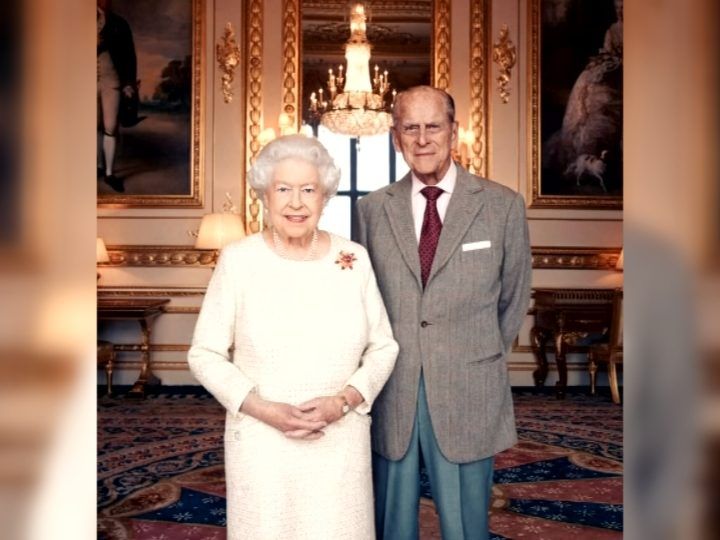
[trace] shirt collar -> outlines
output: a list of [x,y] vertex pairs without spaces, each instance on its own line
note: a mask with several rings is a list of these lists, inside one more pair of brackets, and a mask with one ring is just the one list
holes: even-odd
[[[456,183],[457,175],[457,167],[454,162],[452,162],[446,173],[439,183],[435,186],[441,188],[445,193],[452,194]],[[418,179],[415,174],[411,172],[412,186],[411,196],[414,196],[420,193],[423,188],[427,186]]]

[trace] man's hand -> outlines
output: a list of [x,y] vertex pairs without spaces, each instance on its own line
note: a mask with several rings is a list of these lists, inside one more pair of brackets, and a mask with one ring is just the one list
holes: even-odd
[[122,91],[124,95],[128,98],[130,98],[134,95],[135,91],[135,89],[130,85],[126,85],[123,89]]

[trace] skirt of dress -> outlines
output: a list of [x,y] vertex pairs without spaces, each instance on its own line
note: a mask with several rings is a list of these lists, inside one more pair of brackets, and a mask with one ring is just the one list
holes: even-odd
[[324,437],[314,441],[288,439],[282,433],[251,417],[228,420],[225,436],[225,451],[227,494],[227,528],[229,540],[320,539],[366,540],[375,538],[371,470],[370,435],[370,416],[352,412],[326,428]]

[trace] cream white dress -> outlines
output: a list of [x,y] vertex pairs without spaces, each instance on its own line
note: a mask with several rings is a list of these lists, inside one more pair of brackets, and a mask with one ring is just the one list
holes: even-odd
[[[332,234],[329,254],[316,261],[293,261],[280,258],[258,233],[224,248],[207,290],[188,357],[192,372],[226,409],[225,453],[228,539],[351,539],[366,540],[374,538],[369,409],[392,371],[398,350],[367,254],[362,246]],[[335,394],[347,385],[352,385],[365,397],[365,403],[325,429],[325,437],[312,441],[289,439],[275,429],[238,411],[250,390],[267,400],[298,404],[315,397]]]

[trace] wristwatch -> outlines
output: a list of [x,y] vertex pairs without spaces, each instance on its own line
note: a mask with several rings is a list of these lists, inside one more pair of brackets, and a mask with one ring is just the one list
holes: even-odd
[[343,401],[342,410],[342,414],[345,415],[351,410],[351,408],[347,399],[345,395],[343,394],[338,394],[338,398],[339,396]]

